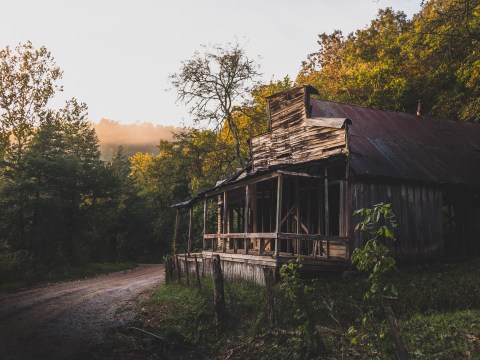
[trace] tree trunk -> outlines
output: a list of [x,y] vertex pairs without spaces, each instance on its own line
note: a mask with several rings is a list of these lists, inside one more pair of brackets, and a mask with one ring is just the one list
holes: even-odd
[[384,310],[387,317],[388,322],[390,326],[397,351],[400,360],[408,360],[410,359],[408,351],[396,319],[395,315],[391,306],[389,305],[385,305]]
[[227,114],[227,122],[230,129],[231,130],[235,145],[235,156],[238,162],[239,166],[243,168],[244,166],[244,162],[241,156],[240,149],[240,144],[236,126],[233,121],[232,116],[231,114]]

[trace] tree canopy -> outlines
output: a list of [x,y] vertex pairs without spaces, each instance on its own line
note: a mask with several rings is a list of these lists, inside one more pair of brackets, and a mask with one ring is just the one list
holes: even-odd
[[183,61],[179,72],[170,76],[171,82],[177,93],[177,100],[186,104],[197,122],[206,121],[219,131],[226,122],[234,140],[235,157],[239,165],[243,166],[244,160],[240,152],[240,140],[238,132],[238,125],[233,118],[233,110],[253,88],[259,75],[258,65],[246,55],[244,49],[237,43],[232,45],[208,47],[204,45],[204,53],[195,52],[191,59]]
[[393,110],[412,112],[416,110],[418,100],[422,101],[423,113],[437,117],[468,121],[480,121],[479,86],[480,56],[478,52],[480,35],[480,2],[467,0],[431,0],[424,3],[420,12],[409,20],[403,12],[388,8],[379,11],[376,18],[366,28],[345,36],[339,31],[319,35],[319,50],[307,57],[296,80],[300,84],[310,84],[320,89],[320,96],[325,99]]

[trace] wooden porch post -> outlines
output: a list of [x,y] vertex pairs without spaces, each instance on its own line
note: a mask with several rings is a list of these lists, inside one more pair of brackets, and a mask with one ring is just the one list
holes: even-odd
[[280,244],[279,238],[279,234],[281,230],[282,201],[283,179],[282,175],[278,173],[277,188],[277,196],[276,217],[276,228],[275,249],[275,256],[278,257],[280,252],[279,246]]
[[176,212],[175,224],[174,233],[173,246],[173,251],[174,255],[176,254],[177,246],[178,235],[179,217],[179,210],[177,207]]
[[[295,204],[297,220],[296,223],[296,233],[299,234],[301,233],[300,229],[301,225],[300,212],[300,195],[299,182],[299,178],[295,176]],[[295,242],[296,253],[297,257],[300,253],[300,240],[297,238]]]
[[[224,194],[223,201],[223,234],[227,234],[228,232],[228,206],[228,198],[226,190],[223,194]],[[226,250],[226,244],[227,240],[224,236],[222,239],[222,250],[225,254]]]
[[217,239],[216,243],[212,238],[212,251],[217,251],[219,243],[221,242],[222,226],[222,211],[223,201],[221,196],[220,193],[217,197]]
[[190,255],[191,249],[191,245],[192,221],[193,210],[193,206],[189,208],[189,223],[188,236],[187,249],[187,253],[189,257]]
[[249,232],[249,204],[250,200],[249,187],[251,187],[247,184],[245,188],[245,200],[244,221],[244,234],[245,232],[246,236],[244,239],[244,254],[248,254],[249,250],[250,238],[247,237]]
[[[204,236],[205,236],[206,232],[207,211],[207,198],[205,195],[204,204],[204,211],[203,228],[203,237]],[[202,249],[203,250],[207,249],[206,248],[206,241],[204,237],[203,238]]]
[[[317,234],[322,234],[322,222],[324,218],[324,213],[321,208],[324,208],[323,203],[323,198],[322,194],[323,190],[323,185],[321,180],[319,180],[317,185],[318,197],[317,202],[318,200],[318,215]],[[320,251],[320,255],[321,257],[322,241],[320,240],[315,240],[314,243],[314,258],[316,258],[318,252]]]
[[[252,217],[252,231],[253,233],[257,233],[257,184],[253,183],[255,184],[250,185],[249,192],[249,193],[251,197],[251,204],[250,202]],[[249,243],[255,240],[255,243],[257,243],[257,239],[249,239]]]
[[[328,187],[329,183],[328,174],[328,169],[329,168],[325,167],[324,172],[324,185],[325,187],[324,192],[325,214],[325,235],[330,235],[329,226],[329,198]],[[327,246],[326,253],[328,259],[330,256],[330,245],[329,240],[326,240],[326,244]]]

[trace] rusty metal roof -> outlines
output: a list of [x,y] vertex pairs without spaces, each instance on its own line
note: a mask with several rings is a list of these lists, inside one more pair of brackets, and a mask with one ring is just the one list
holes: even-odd
[[409,180],[451,184],[457,184],[480,185],[480,125],[476,124],[437,119],[399,112],[387,111],[314,99],[311,99],[312,117],[348,118],[352,122],[348,127],[351,156],[351,168],[357,176],[378,176]]

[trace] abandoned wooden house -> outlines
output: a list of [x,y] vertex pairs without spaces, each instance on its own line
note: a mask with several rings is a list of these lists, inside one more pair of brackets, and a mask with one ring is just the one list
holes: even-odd
[[[269,132],[251,139],[251,159],[247,167],[203,193],[195,200],[204,202],[204,229],[202,259],[206,260],[219,253],[226,277],[242,277],[262,283],[262,267],[278,267],[301,254],[304,270],[343,269],[350,267],[350,255],[355,247],[361,246],[361,235],[354,232],[354,225],[359,219],[352,215],[355,209],[370,207],[380,202],[391,203],[399,224],[396,234],[397,242],[390,244],[399,261],[422,261],[449,255],[480,255],[480,125],[435,119],[406,113],[387,111],[314,99],[310,95],[317,92],[312,86],[302,86],[268,97]],[[177,209],[192,207],[192,200],[174,205]]]

